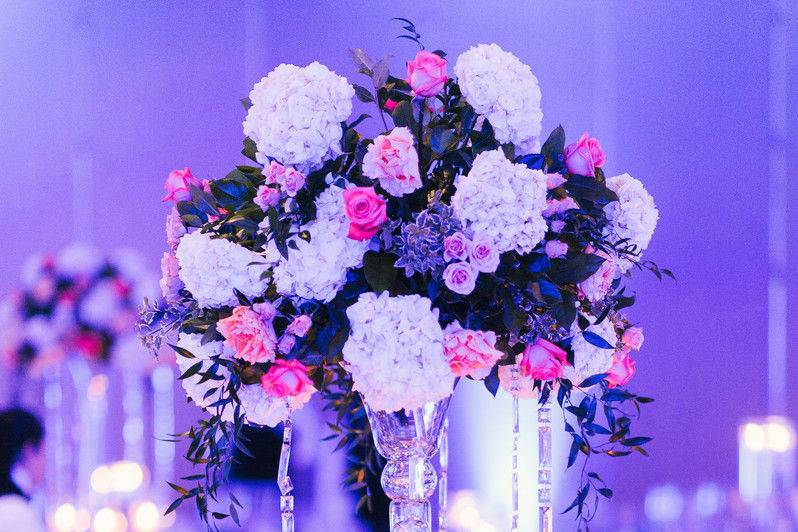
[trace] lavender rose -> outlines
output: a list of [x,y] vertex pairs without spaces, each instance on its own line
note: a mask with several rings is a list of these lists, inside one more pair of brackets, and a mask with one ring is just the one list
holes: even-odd
[[454,260],[467,260],[471,245],[471,241],[461,232],[457,232],[450,236],[444,238],[444,259],[448,262]]
[[468,262],[454,262],[447,266],[443,273],[443,278],[446,285],[453,292],[464,295],[470,294],[474,289],[478,273]]
[[491,273],[495,272],[498,267],[500,259],[500,254],[493,238],[489,235],[482,233],[478,233],[473,237],[470,253],[470,263],[478,272]]

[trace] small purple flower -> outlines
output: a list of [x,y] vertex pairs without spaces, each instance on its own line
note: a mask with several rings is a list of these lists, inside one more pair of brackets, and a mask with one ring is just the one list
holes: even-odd
[[278,349],[281,353],[286,354],[290,354],[296,343],[296,337],[290,334],[286,334],[279,340],[278,345]]
[[557,233],[561,233],[565,226],[565,221],[561,220],[550,221],[550,228],[552,232]]
[[478,273],[468,262],[454,262],[447,266],[443,273],[443,278],[446,285],[453,292],[464,295],[470,294],[474,289]]
[[468,256],[471,246],[470,240],[461,232],[457,232],[452,235],[444,238],[444,259],[448,262],[455,260],[466,260]]
[[286,332],[295,335],[299,337],[304,337],[309,330],[312,324],[312,320],[310,316],[306,315],[301,315],[296,317],[295,317],[291,324],[287,327]]
[[478,271],[486,273],[494,273],[498,267],[500,260],[500,254],[496,246],[494,239],[489,235],[482,233],[478,233],[473,237],[470,253],[470,264]]
[[551,259],[559,258],[565,256],[568,251],[568,244],[559,240],[551,240],[545,243],[545,251],[548,257]]
[[280,193],[277,189],[264,185],[263,185],[258,188],[256,196],[253,201],[257,205],[265,212],[271,207],[277,206],[280,198]]

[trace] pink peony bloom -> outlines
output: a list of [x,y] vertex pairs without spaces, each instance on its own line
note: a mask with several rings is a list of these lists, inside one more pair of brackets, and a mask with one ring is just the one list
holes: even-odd
[[[274,308],[269,304],[262,304],[251,307],[239,306],[234,309],[232,315],[219,321],[216,328],[224,337],[226,342],[235,352],[237,357],[252,363],[274,361],[277,344],[277,340],[272,321],[274,314],[270,312],[269,307]],[[263,314],[257,310],[264,310]]]
[[418,164],[418,156],[414,146],[414,138],[408,127],[396,127],[389,134],[377,136],[368,148],[363,160],[363,173],[368,177],[378,180],[383,189],[391,195],[399,197],[414,191],[422,186]]
[[550,190],[554,189],[560,186],[566,182],[566,180],[561,174],[557,173],[546,174],[547,182],[547,189]]
[[297,193],[305,184],[306,176],[294,168],[284,166],[274,161],[272,161],[264,174],[266,184],[278,184],[285,193],[289,196],[294,197]]
[[202,183],[192,175],[190,169],[187,167],[181,170],[174,170],[170,172],[163,186],[167,192],[163,199],[164,202],[169,201],[186,201],[191,198],[189,186],[201,187]]
[[308,315],[301,315],[296,317],[287,328],[285,332],[295,335],[299,337],[304,337],[312,326],[312,318]]
[[464,295],[470,294],[474,289],[478,273],[468,262],[454,262],[447,266],[443,273],[443,278],[446,285],[453,292]]
[[579,209],[579,205],[570,196],[563,199],[546,199],[547,207],[542,211],[543,217],[549,218],[555,215],[563,214],[566,211],[574,209]]
[[644,341],[643,330],[639,327],[630,327],[623,332],[621,340],[623,347],[628,350],[640,350]]
[[261,185],[258,189],[255,197],[253,201],[257,205],[265,212],[271,207],[276,206],[279,202],[280,196],[280,192],[276,189],[267,185]]
[[625,386],[631,379],[635,372],[635,362],[627,351],[619,351],[613,355],[613,364],[607,372],[606,380],[610,387]]
[[162,278],[161,276],[160,285],[163,297],[168,302],[173,302],[179,300],[179,291],[184,287],[183,283],[179,277],[179,264],[177,259],[173,253],[165,252],[162,257],[161,264]]
[[568,365],[566,352],[562,348],[551,342],[539,337],[534,344],[529,344],[525,347],[520,365],[522,373],[526,376],[535,380],[552,380],[562,377],[563,373],[563,365]]
[[491,273],[495,272],[498,267],[500,260],[500,254],[493,238],[489,235],[482,233],[477,233],[472,240],[472,244],[469,255],[470,259],[470,263],[478,272]]
[[560,258],[565,256],[568,251],[568,244],[559,240],[551,240],[545,243],[545,251],[547,255],[550,259]]
[[502,357],[503,353],[495,348],[496,338],[495,332],[463,329],[456,320],[445,328],[443,341],[444,353],[454,374],[460,377],[468,376],[474,379],[482,379],[486,377],[498,360]]
[[166,221],[166,237],[168,245],[173,248],[176,248],[179,243],[182,236],[186,234],[187,230],[183,224],[181,217],[176,207],[173,207],[167,216]]
[[602,300],[606,296],[610,289],[614,280],[619,272],[619,266],[613,258],[600,251],[594,254],[602,256],[605,260],[596,272],[585,280],[579,283],[578,287],[583,297],[594,303]]
[[312,382],[308,376],[308,369],[303,364],[296,360],[286,360],[280,359],[275,361],[266,374],[261,377],[260,383],[264,390],[271,396],[280,398],[287,397],[295,397],[307,394],[312,394],[315,390]]
[[348,237],[356,240],[366,240],[372,238],[378,231],[381,224],[387,220],[385,199],[376,193],[373,187],[355,187],[344,190],[343,195],[345,203],[345,213],[350,222]]
[[452,235],[444,238],[444,260],[448,262],[454,260],[466,260],[470,251],[471,243],[469,239],[461,232],[457,232]]
[[414,60],[407,63],[407,81],[410,85],[414,94],[418,96],[427,97],[432,97],[440,93],[448,79],[447,72],[447,61],[436,54],[423,50],[418,52]]
[[603,166],[606,160],[605,155],[597,139],[588,137],[588,133],[584,133],[577,142],[566,146],[564,153],[565,165],[569,173],[587,176],[595,176],[595,168]]
[[[509,393],[517,395],[521,399],[533,399],[537,398],[538,392],[534,387],[534,379],[524,375],[519,367],[516,363],[515,365],[505,365],[499,366],[498,375],[501,387]],[[513,370],[515,366],[516,371]]]

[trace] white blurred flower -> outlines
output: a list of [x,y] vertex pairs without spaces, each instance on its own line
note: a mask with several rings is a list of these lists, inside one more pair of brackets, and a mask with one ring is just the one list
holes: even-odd
[[111,279],[104,279],[97,282],[85,296],[80,301],[78,310],[81,321],[88,324],[97,329],[108,329],[113,321],[123,310],[123,303],[117,288]]
[[104,263],[102,255],[93,247],[82,243],[73,243],[61,251],[56,258],[56,269],[58,273],[67,277],[84,276],[93,276],[100,270]]
[[[612,244],[627,239],[621,247],[628,247],[635,246],[637,252],[642,252],[647,248],[653,235],[659,217],[659,213],[652,197],[640,181],[626,173],[617,176],[611,177],[606,180],[607,187],[618,195],[619,201],[613,202],[607,205],[604,210],[609,222],[604,234]],[[632,260],[637,260],[624,253],[619,260],[622,271],[626,272],[632,265]]]
[[[574,366],[563,366],[563,378],[570,380],[574,385],[578,385],[590,376],[607,372],[612,365],[615,348],[606,349],[596,346],[587,340],[575,321],[571,330],[573,337],[571,346],[574,353]],[[613,323],[608,317],[597,324],[592,324],[585,330],[596,334],[608,342],[610,346],[615,346],[618,340]]]

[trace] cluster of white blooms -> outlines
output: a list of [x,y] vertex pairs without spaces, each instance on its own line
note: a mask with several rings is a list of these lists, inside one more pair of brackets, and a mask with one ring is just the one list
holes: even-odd
[[540,105],[541,93],[537,79],[531,71],[530,67],[521,62],[516,56],[503,50],[496,44],[481,44],[471,48],[458,57],[454,69],[460,89],[468,103],[480,114],[487,118],[494,130],[496,138],[501,143],[512,142],[518,149],[520,154],[537,152],[540,148],[540,137],[543,117]]
[[454,376],[444,355],[442,342],[443,334],[438,318],[438,310],[431,308],[431,300],[417,295],[390,297],[386,291],[379,296],[374,293],[363,293],[356,303],[347,309],[351,332],[343,348],[346,369],[351,373],[355,390],[361,393],[365,401],[371,408],[388,412],[418,408],[428,401],[438,401],[452,395]]
[[513,249],[522,254],[531,252],[542,240],[547,230],[547,225],[542,213],[546,206],[546,176],[542,171],[530,169],[523,164],[514,164],[506,158],[501,149],[478,154],[469,173],[456,181],[457,190],[452,198],[451,204],[458,218],[474,232],[491,235],[501,253]]
[[55,267],[59,274],[69,277],[75,277],[80,275],[87,276],[93,276],[99,271],[103,264],[104,260],[98,250],[86,244],[80,243],[73,243],[64,249],[57,255]]
[[119,293],[112,280],[104,279],[96,283],[93,287],[81,300],[78,311],[81,320],[94,327],[100,329],[105,329],[109,328],[111,324],[123,310],[123,302]]
[[[240,401],[242,411],[248,423],[264,426],[274,427],[287,418],[290,412],[289,405],[290,398],[279,398],[270,396],[259,383],[250,385],[241,385],[237,393]],[[227,406],[232,410],[234,406]]]
[[182,237],[176,251],[176,255],[180,267],[179,276],[186,288],[194,297],[201,308],[237,305],[234,289],[238,290],[248,297],[252,298],[262,295],[267,286],[267,281],[261,279],[261,275],[267,266],[264,257],[232,242],[222,239],[212,239],[209,234],[196,231]]
[[282,258],[274,269],[274,279],[278,292],[285,295],[328,302],[332,300],[345,283],[348,270],[362,266],[363,256],[368,247],[368,241],[361,241],[347,238],[349,222],[344,213],[343,188],[333,185],[321,193],[316,202],[317,212],[316,219],[301,228],[310,235],[310,242],[298,237],[291,238],[297,247],[288,249],[288,259]]
[[[618,195],[619,201],[608,204],[605,208],[605,213],[609,222],[604,235],[613,243],[626,239],[622,247],[627,247],[635,246],[637,252],[641,252],[648,247],[659,217],[659,213],[652,197],[641,182],[625,173],[620,175],[608,178],[606,182],[607,187]],[[628,255],[622,255],[620,265],[623,272],[627,271],[632,265]]]
[[243,123],[244,133],[257,145],[257,160],[263,164],[268,164],[270,156],[285,165],[312,165],[320,162],[330,155],[339,151],[339,143],[342,135],[341,122],[349,117],[353,109],[352,101],[354,90],[344,77],[339,76],[320,63],[314,62],[305,67],[286,64],[281,64],[254,86],[249,96],[252,104]]
[[[569,379],[574,385],[578,385],[590,376],[607,372],[612,365],[615,348],[606,349],[599,347],[589,342],[584,336],[577,323],[574,322],[571,331],[573,338],[571,346],[574,353],[574,366],[563,366],[563,378]],[[605,340],[613,347],[617,344],[617,335],[612,322],[608,317],[599,323],[591,325],[585,330],[596,334]]]

